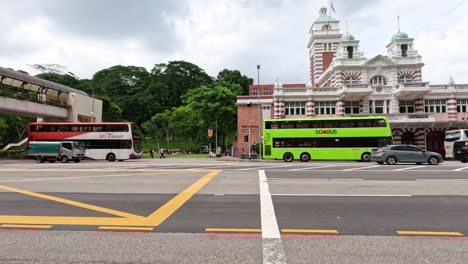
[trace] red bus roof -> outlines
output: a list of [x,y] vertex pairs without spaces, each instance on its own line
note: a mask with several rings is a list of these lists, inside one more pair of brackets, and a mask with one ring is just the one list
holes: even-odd
[[119,125],[128,124],[132,124],[135,122],[33,122],[28,125]]

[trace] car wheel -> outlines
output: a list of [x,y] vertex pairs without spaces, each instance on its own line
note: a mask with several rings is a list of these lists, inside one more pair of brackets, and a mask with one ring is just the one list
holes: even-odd
[[383,162],[376,162],[380,165],[383,165],[385,163]]
[[62,156],[60,160],[61,160],[62,163],[68,163],[68,157],[66,156]]
[[37,163],[44,163],[44,158],[42,157],[37,157],[36,160]]
[[362,154],[361,157],[361,161],[364,162],[369,162],[371,157],[371,154],[367,152],[366,152]]
[[311,160],[309,159],[311,159],[309,154],[307,153],[302,153],[300,157],[301,162],[307,162]]
[[115,154],[111,153],[109,153],[106,158],[106,160],[108,160],[109,162],[113,162],[117,159],[116,158]]
[[437,157],[433,156],[428,159],[428,164],[431,165],[437,165],[439,163],[439,159]]
[[389,156],[386,160],[386,163],[389,165],[395,165],[397,163],[397,159],[393,156]]
[[293,159],[293,154],[289,152],[285,153],[283,156],[283,160],[286,162],[292,162],[294,158]]
[[463,160],[460,162],[465,163],[467,163],[468,161],[468,160]]

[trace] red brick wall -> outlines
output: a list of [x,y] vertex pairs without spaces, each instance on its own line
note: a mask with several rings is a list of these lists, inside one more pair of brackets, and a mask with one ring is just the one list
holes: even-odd
[[324,52],[322,53],[323,59],[323,72],[327,71],[326,70],[330,65],[333,59],[334,53],[336,52]]
[[[237,118],[238,116],[238,140],[237,149],[233,155],[240,157],[242,153],[242,149],[244,149],[244,155],[248,155],[249,146],[248,142],[244,142],[244,136],[248,135],[249,127],[249,111],[250,109],[251,139],[250,138],[251,145],[258,140],[258,131],[259,127],[258,118],[258,109],[256,104],[252,104],[252,106],[248,107],[245,105],[238,105]],[[262,111],[262,109],[259,110]],[[260,127],[261,130],[261,124]]]

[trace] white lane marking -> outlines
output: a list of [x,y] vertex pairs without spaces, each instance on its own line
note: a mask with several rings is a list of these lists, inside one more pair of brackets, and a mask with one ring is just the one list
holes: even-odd
[[459,168],[452,170],[455,171],[461,171],[467,169],[468,169],[468,167],[461,167],[463,168]]
[[259,167],[252,167],[240,169],[236,169],[240,171],[251,170],[265,169],[270,168],[278,168],[291,167],[295,165],[282,165],[280,166],[275,166]]
[[272,194],[272,196],[295,196],[299,197],[302,196],[321,197],[319,196],[328,197],[411,197],[414,195],[408,194]]
[[283,243],[281,238],[272,200],[266,175],[264,170],[259,170],[260,203],[261,209],[261,223],[262,233],[263,255],[263,263],[266,264],[287,263],[286,262]]
[[371,166],[361,167],[346,169],[340,171],[350,171],[361,170],[371,168],[381,167],[381,165],[375,165]]
[[419,166],[408,167],[392,170],[395,171],[402,171],[415,169],[419,168],[423,168],[427,166],[423,166],[419,165]]
[[300,171],[307,170],[318,169],[323,168],[336,167],[336,165],[329,165],[325,166],[317,166],[309,167],[294,169],[288,170],[291,171]]

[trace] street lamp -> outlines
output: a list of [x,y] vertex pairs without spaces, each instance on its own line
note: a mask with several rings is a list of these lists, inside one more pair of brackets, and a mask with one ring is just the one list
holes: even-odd
[[261,136],[262,120],[261,115],[260,96],[260,92],[259,79],[260,65],[257,65],[258,76],[257,77],[257,85],[258,91],[257,89],[258,101],[258,133],[259,151],[259,158],[261,161],[262,157],[262,141]]
[[251,158],[251,103],[250,101],[247,105],[248,109],[248,141],[248,155],[249,161]]
[[95,121],[94,114],[94,100],[95,96],[94,92],[94,88],[95,87],[91,86],[92,90],[92,106],[91,119],[92,117],[91,122],[94,122]]

